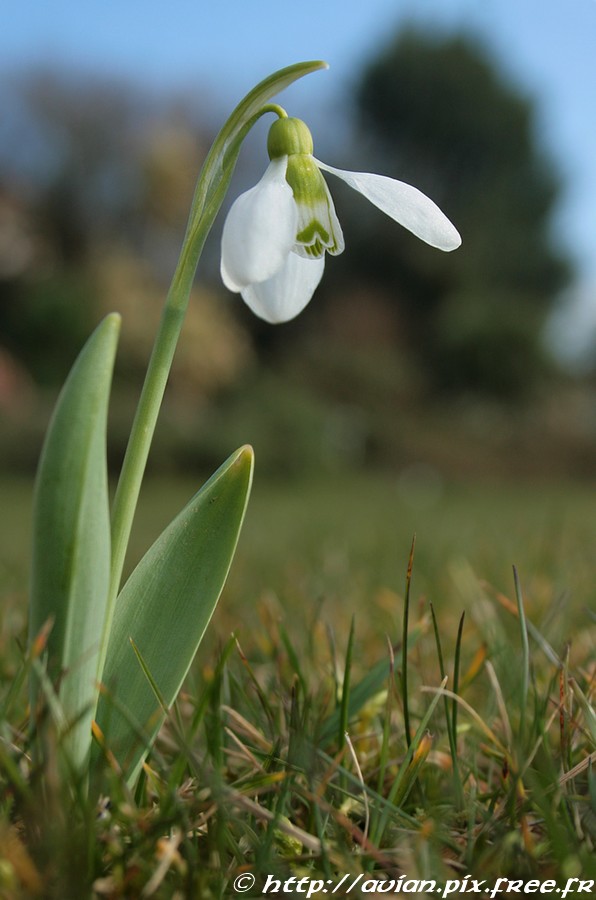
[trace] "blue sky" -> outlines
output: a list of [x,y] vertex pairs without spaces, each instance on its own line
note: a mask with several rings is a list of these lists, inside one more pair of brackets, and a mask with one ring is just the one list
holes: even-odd
[[102,0],[24,0],[7,4],[0,33],[0,73],[47,63],[128,77],[155,90],[212,86],[229,106],[270,71],[301,59],[324,58],[330,63],[331,71],[311,76],[290,91],[292,113],[307,116],[310,105],[332,104],[362,64],[400,24],[414,19],[428,28],[464,28],[478,35],[504,70],[538,101],[540,134],[565,179],[566,187],[556,222],[557,235],[572,251],[579,263],[583,315],[596,320],[596,0],[323,0],[319,3],[282,0],[120,0],[112,5]]

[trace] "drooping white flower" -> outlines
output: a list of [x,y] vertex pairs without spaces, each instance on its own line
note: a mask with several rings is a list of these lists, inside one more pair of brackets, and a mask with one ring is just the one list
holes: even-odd
[[270,163],[264,175],[257,185],[236,199],[227,216],[222,235],[221,272],[224,283],[231,291],[240,293],[246,303],[257,316],[271,323],[287,322],[300,313],[310,300],[323,275],[325,252],[335,256],[344,250],[344,240],[331,195],[321,171],[335,175],[364,196],[383,212],[428,244],[444,251],[455,250],[461,243],[460,234],[434,202],[413,186],[382,175],[344,171],[327,165],[314,158],[311,133],[300,119],[278,118],[271,128],[268,139]]

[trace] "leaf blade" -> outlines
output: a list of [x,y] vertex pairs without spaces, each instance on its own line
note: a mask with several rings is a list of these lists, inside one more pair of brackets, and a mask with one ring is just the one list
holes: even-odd
[[[166,529],[145,555],[124,586],[117,601],[102,680],[107,689],[101,693],[97,713],[97,722],[113,752],[132,783],[164,719],[162,702],[171,707],[184,680],[217,603],[232,561],[250,493],[253,465],[252,448],[243,447],[230,457]],[[140,664],[134,648],[138,650],[155,684],[150,683]],[[146,744],[139,743],[138,733],[145,730]]]
[[[81,768],[87,759],[91,741],[91,719],[97,692],[97,638],[103,624],[110,564],[110,537],[106,450],[107,414],[120,321],[118,314],[112,314],[103,320],[91,336],[76,360],[59,397],[43,446],[36,483],[33,520],[33,546],[29,619],[29,642],[31,646],[49,619],[54,622],[47,642],[48,675],[55,682],[60,680],[58,697],[67,721],[76,722],[68,737],[68,751],[72,764]],[[37,691],[38,679],[32,676],[32,702]]]

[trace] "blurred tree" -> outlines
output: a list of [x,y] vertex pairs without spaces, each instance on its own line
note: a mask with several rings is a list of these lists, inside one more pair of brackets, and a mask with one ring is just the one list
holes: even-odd
[[[60,383],[96,319],[97,294],[89,267],[100,243],[131,223],[139,190],[133,163],[133,137],[139,124],[139,102],[133,91],[119,86],[45,71],[29,73],[4,84],[0,94],[0,117],[2,121],[2,141],[0,155],[0,207],[19,211],[18,221],[13,214],[12,240],[8,242],[6,232],[0,234],[0,343],[26,366],[36,382],[44,384]],[[27,247],[27,253],[16,253],[20,266],[1,264],[2,257],[14,257],[14,247]]]
[[[208,127],[196,125],[197,97],[153,97],[127,84],[55,72],[29,73],[0,89],[0,345],[19,361],[38,384],[59,384],[100,314],[116,307],[134,318],[125,324],[123,345],[141,335],[136,353],[128,353],[128,371],[144,369],[151,344],[148,323],[154,324],[176,262],[198,171],[209,141],[202,137]],[[181,347],[172,383],[184,383],[188,392],[208,393],[233,378],[250,356],[247,340],[210,299],[201,304],[201,314],[190,313],[186,331],[195,341],[195,355],[186,350],[183,368]],[[205,356],[212,362],[217,374],[207,380]],[[115,277],[121,260],[129,262],[125,276]],[[202,323],[197,338],[196,319]]]
[[416,185],[436,201],[462,232],[464,246],[453,254],[444,255],[422,244],[378,213],[346,197],[345,232],[350,245],[342,271],[346,285],[356,282],[373,285],[376,304],[381,290],[406,348],[420,365],[432,390],[471,390],[507,398],[519,397],[535,384],[545,365],[541,342],[542,325],[569,273],[568,263],[551,242],[549,218],[558,194],[557,177],[536,139],[532,103],[500,76],[481,49],[465,37],[438,38],[410,30],[400,33],[390,46],[366,67],[356,93],[356,115],[366,152],[368,168]]
[[[181,405],[186,404],[195,411],[211,397],[232,384],[251,367],[253,361],[252,346],[245,330],[240,327],[231,313],[230,305],[223,302],[221,297],[203,286],[196,286],[193,291],[169,380],[169,394]],[[100,299],[99,306],[102,315],[116,309],[122,314],[123,324],[119,347],[121,356],[118,370],[123,379],[131,380],[136,400],[140,378],[144,372],[161,316],[164,296],[163,286],[155,276],[153,267],[138,257],[117,249],[103,257],[95,276],[95,282]]]

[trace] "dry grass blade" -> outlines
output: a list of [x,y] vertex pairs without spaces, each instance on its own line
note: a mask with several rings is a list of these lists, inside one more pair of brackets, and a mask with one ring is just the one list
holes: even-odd
[[487,673],[495,694],[500,716],[506,736],[509,747],[513,746],[513,734],[505,701],[501,687],[496,673],[494,667],[491,662],[487,659],[485,666]]
[[263,752],[270,753],[272,748],[271,742],[266,739],[259,730],[236,710],[224,703],[221,707],[221,711],[227,715],[232,721],[236,732],[241,734],[255,743]]
[[159,863],[154,873],[149,881],[145,886],[141,894],[141,898],[147,898],[152,896],[156,893],[166,876],[168,871],[173,864],[182,865],[182,860],[178,848],[182,840],[182,832],[178,829],[174,829],[170,837],[161,839],[158,844],[158,852],[161,858]]
[[587,757],[571,769],[560,776],[557,782],[561,785],[574,778],[588,769],[592,765],[596,765],[596,750]]
[[362,786],[362,792],[364,807],[365,825],[363,834],[365,839],[367,840],[370,822],[370,813],[368,797],[365,783],[361,768],[352,742],[348,733],[346,732],[344,736],[360,782]]
[[477,711],[460,696],[449,690],[443,687],[422,686],[420,690],[425,693],[432,693],[446,696],[453,699],[463,707],[478,725],[484,733],[504,757],[509,758],[509,752],[505,746],[501,743],[492,730],[484,721]]
[[277,816],[270,810],[262,806],[234,789],[226,788],[224,792],[226,800],[233,806],[248,812],[256,818],[269,823],[274,822],[278,829],[292,839],[299,841],[304,847],[313,853],[320,855],[321,851],[321,841],[301,828]]

